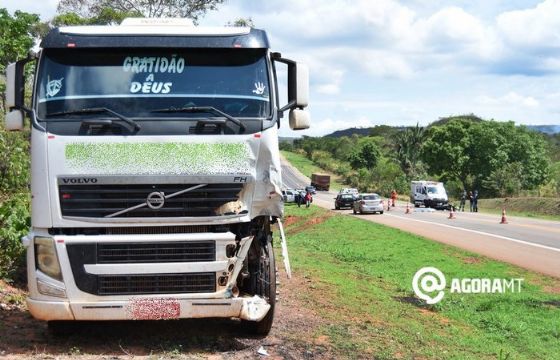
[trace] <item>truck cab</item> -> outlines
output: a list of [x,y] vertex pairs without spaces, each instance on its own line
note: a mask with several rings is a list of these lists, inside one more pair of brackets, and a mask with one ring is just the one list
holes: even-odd
[[[265,31],[244,27],[200,28],[176,19],[127,19],[119,26],[73,26],[53,29],[42,41],[39,53],[7,66],[7,130],[22,130],[24,115],[31,120],[31,162],[32,228],[26,237],[29,296],[27,302],[31,314],[55,327],[63,320],[122,320],[215,317],[240,318],[254,333],[267,334],[274,317],[276,273],[272,227],[283,215],[281,167],[278,146],[278,128],[287,110],[292,130],[309,128],[307,67],[271,51]],[[31,107],[24,105],[23,65],[30,61],[37,61]],[[279,104],[277,71],[280,66],[287,66],[287,104]]]

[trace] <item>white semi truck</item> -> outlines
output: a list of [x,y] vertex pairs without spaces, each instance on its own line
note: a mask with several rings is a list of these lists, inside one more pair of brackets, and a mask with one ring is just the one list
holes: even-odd
[[[276,289],[276,275],[271,226],[283,216],[281,168],[278,145],[278,130],[283,113],[289,110],[289,124],[293,130],[308,128],[308,68],[271,51],[265,31],[240,27],[210,28],[195,27],[173,19],[127,19],[119,26],[83,26],[54,28],[42,41],[40,51],[7,67],[6,129],[23,130],[25,115],[31,120],[31,159],[32,229],[26,238],[29,295],[27,302],[30,313],[56,329],[73,320],[160,319],[217,317],[242,319],[250,331],[266,335],[273,323]],[[24,106],[24,64],[36,60],[36,66],[31,107]],[[280,63],[287,69],[287,100],[283,107],[279,102],[277,75]]]

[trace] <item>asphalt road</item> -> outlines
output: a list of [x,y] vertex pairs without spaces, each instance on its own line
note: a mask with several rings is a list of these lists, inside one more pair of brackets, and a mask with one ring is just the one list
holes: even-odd
[[[407,205],[403,202],[399,202],[396,207],[380,215],[356,215],[364,219],[400,229],[409,232],[440,242],[455,246],[499,260],[507,262],[529,269],[560,278],[560,222],[507,216],[508,224],[500,224],[501,216],[480,213],[460,212],[456,213],[456,219],[448,219],[449,211],[428,211],[422,208],[416,209],[411,206],[412,214],[405,214]],[[283,160],[282,173],[285,188],[301,188],[310,183],[308,179]],[[334,198],[337,193],[329,192],[318,192],[314,198],[314,204],[329,209],[334,209]],[[341,213],[352,214],[352,210],[342,210]]]

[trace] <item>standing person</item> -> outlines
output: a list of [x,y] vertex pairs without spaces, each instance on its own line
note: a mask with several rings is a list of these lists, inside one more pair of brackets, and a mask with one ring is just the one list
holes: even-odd
[[474,198],[473,200],[473,195],[472,191],[469,191],[468,195],[470,207],[470,212],[473,212],[473,204]]
[[473,194],[473,210],[474,212],[478,212],[478,192],[476,189]]
[[460,202],[459,211],[465,212],[464,211],[464,209],[467,196],[467,193],[465,189],[463,189],[463,190],[460,197]]
[[303,202],[303,195],[301,191],[296,191],[296,196],[295,194],[296,199],[295,199],[298,206],[299,207],[301,207],[301,205]]
[[308,191],[305,196],[306,209],[307,207],[308,209],[312,201],[312,196],[310,192]]
[[391,192],[392,207],[395,207],[395,202],[397,198],[397,194],[398,195],[395,189],[394,188]]

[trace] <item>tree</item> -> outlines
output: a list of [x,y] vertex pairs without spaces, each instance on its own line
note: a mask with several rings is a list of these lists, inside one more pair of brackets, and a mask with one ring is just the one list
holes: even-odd
[[396,158],[402,170],[408,178],[414,177],[418,170],[421,152],[421,148],[424,140],[425,129],[418,124],[414,127],[409,127],[402,131],[397,133],[394,135]]
[[55,27],[63,26],[86,25],[113,25],[120,24],[126,17],[144,17],[141,13],[133,11],[121,11],[106,7],[100,10],[99,13],[91,17],[82,17],[75,13],[70,13],[70,12],[57,15],[51,21],[47,23],[49,29]]
[[518,195],[522,188],[524,180],[523,166],[517,162],[505,164],[501,167],[493,171],[487,178],[482,181],[484,187],[489,190],[490,194],[502,197]]
[[349,158],[351,166],[355,169],[365,168],[370,169],[375,167],[381,155],[381,152],[374,138],[369,137],[360,139],[358,146],[351,154]]
[[[37,27],[40,22],[37,14],[31,14],[19,11],[15,11],[12,17],[5,8],[0,8],[0,74],[4,75],[6,65],[20,59],[25,58],[32,47],[34,43],[34,39],[37,33]],[[5,84],[3,80],[0,83],[0,96],[2,103],[2,108],[4,108],[5,102]],[[0,79],[4,77],[0,75]]]
[[60,0],[57,10],[60,14],[69,13],[74,13],[83,18],[90,18],[99,17],[105,9],[109,9],[122,13],[131,13],[140,14],[146,17],[179,17],[190,18],[195,22],[208,11],[217,9],[218,4],[223,4],[224,0]]
[[253,21],[251,17],[245,18],[240,17],[242,18],[237,18],[235,21],[227,23],[226,26],[239,27],[247,27],[254,28],[255,26]]
[[461,120],[455,120],[441,126],[437,126],[429,128],[426,135],[426,139],[422,147],[422,157],[427,165],[430,172],[439,176],[444,180],[452,180],[457,179],[463,184],[464,188],[468,188],[470,184],[467,184],[468,175],[471,174],[470,167],[470,159],[469,154],[465,151],[470,145],[472,141],[470,136],[469,129],[472,124],[469,122]]
[[[512,122],[505,122],[485,121],[475,122],[465,119],[454,119],[442,125],[430,127],[427,132],[427,137],[422,149],[422,156],[430,171],[444,180],[459,180],[465,188],[475,188],[486,190],[489,195],[502,191],[509,186],[515,192],[515,186],[506,185],[501,180],[497,182],[499,176],[515,176],[519,170],[523,176],[517,176],[522,189],[533,189],[544,183],[548,177],[550,165],[546,142],[542,136],[522,126],[517,126]],[[514,163],[519,165],[509,167],[505,165]]]

